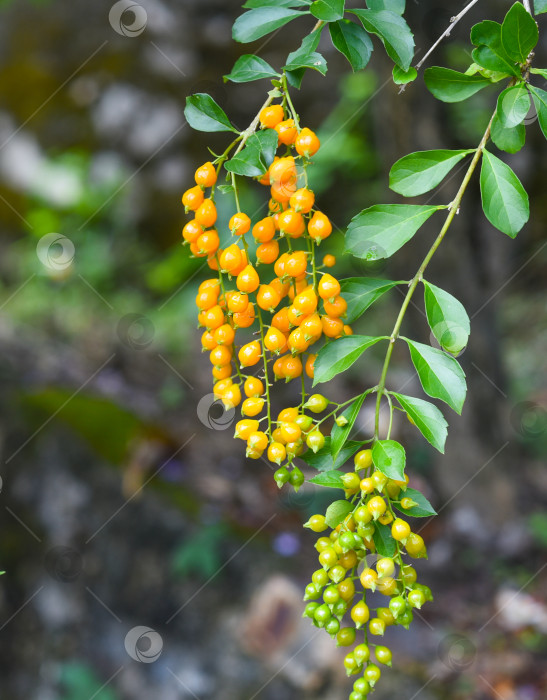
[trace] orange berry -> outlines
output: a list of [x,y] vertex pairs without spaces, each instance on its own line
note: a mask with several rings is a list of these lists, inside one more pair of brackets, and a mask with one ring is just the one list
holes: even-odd
[[282,437],[286,443],[295,442],[301,438],[302,432],[300,426],[293,422],[283,422],[280,426],[280,433]]
[[199,256],[202,257],[208,256],[214,254],[218,249],[220,244],[220,240],[217,232],[214,228],[204,232],[197,238],[196,244],[199,250]]
[[288,407],[281,410],[277,417],[277,423],[288,422],[296,422],[299,414],[299,409],[296,407]]
[[[282,205],[282,211],[286,210],[291,196],[296,190],[296,183],[286,182],[288,183],[276,183],[272,185],[270,190],[272,199]],[[274,215],[274,223],[276,223],[276,229],[280,228]],[[282,212],[277,212],[278,214]]]
[[309,342],[306,341],[304,332],[299,326],[290,333],[287,343],[292,353],[301,353],[305,351],[309,346]]
[[278,306],[281,300],[281,297],[277,291],[270,285],[261,285],[256,297],[258,306],[263,310],[272,311]]
[[323,264],[324,266],[329,268],[333,267],[336,263],[336,258],[334,255],[328,254],[324,256],[323,260]]
[[229,228],[232,234],[239,235],[243,235],[249,231],[251,226],[251,221],[247,214],[242,212],[238,212],[231,217],[229,223]]
[[263,409],[265,401],[263,398],[256,398],[248,398],[244,400],[241,408],[241,412],[243,416],[254,417],[261,413]]
[[290,329],[290,321],[288,317],[288,307],[283,307],[273,316],[272,321],[272,326],[278,329],[283,333],[288,333]]
[[248,441],[248,447],[256,452],[262,453],[267,447],[269,441],[267,435],[263,432],[259,431],[255,431],[249,436]]
[[232,384],[229,388],[224,391],[221,398],[226,408],[230,409],[235,407],[241,403],[241,392],[240,387],[236,384]]
[[214,378],[218,380],[225,379],[231,377],[232,372],[232,368],[231,363],[221,367],[213,367],[212,372]]
[[239,361],[243,367],[253,366],[258,363],[261,357],[261,347],[259,341],[253,341],[245,345],[241,348],[238,354]]
[[[276,378],[280,379],[284,377],[284,365],[285,361],[288,356],[286,355],[279,358],[274,362],[273,367],[273,371]],[[279,437],[274,437],[275,441],[279,441]]]
[[287,309],[287,316],[291,326],[299,326],[302,321],[306,316],[292,305]]
[[271,105],[262,109],[259,116],[259,120],[263,127],[274,129],[284,118],[284,110],[282,105]]
[[255,318],[255,314],[254,305],[251,303],[249,303],[247,309],[243,312],[237,312],[233,314],[232,321],[235,329],[240,328],[247,328],[253,325]]
[[204,324],[208,330],[214,330],[218,328],[225,323],[225,316],[223,311],[219,305],[216,305],[205,311],[203,316],[204,320]]
[[223,324],[214,331],[214,338],[217,344],[220,345],[230,346],[233,344],[235,337],[235,332],[233,328],[228,324]]
[[247,309],[249,302],[248,296],[242,293],[234,291],[227,292],[227,304],[228,310],[234,313],[236,312],[240,313],[245,311]]
[[210,354],[210,360],[213,365],[217,367],[222,367],[231,363],[232,353],[230,349],[223,345],[219,345],[212,350]]
[[264,344],[270,352],[278,354],[287,344],[287,340],[285,336],[281,331],[274,327],[270,327],[267,332],[264,339]]
[[265,243],[272,240],[274,238],[276,231],[275,225],[272,217],[266,217],[254,225],[252,232],[252,234],[256,241],[260,243]]
[[213,389],[214,396],[217,398],[222,398],[223,394],[231,387],[233,383],[231,379],[226,379],[218,381],[214,386]]
[[292,195],[290,199],[290,206],[296,211],[305,214],[309,213],[313,207],[315,200],[315,196],[313,192],[306,188],[301,188]]
[[320,149],[320,141],[314,132],[308,128],[303,128],[298,135],[295,141],[295,146],[297,151],[300,155],[310,158]]
[[321,279],[318,285],[318,290],[319,296],[323,299],[331,299],[339,295],[341,290],[339,282],[330,274],[324,274]]
[[279,243],[275,240],[271,240],[258,246],[256,253],[256,258],[259,263],[268,264],[275,262],[279,255]]
[[217,179],[217,174],[215,168],[211,162],[206,162],[196,170],[195,174],[195,178],[196,184],[206,188],[211,187],[216,183]]
[[[279,213],[283,211],[288,208],[288,201],[280,202],[272,198],[269,201],[269,211],[273,214]],[[275,218],[274,221],[275,223]]]
[[217,210],[214,202],[210,199],[205,199],[203,202],[195,212],[195,218],[197,222],[206,228],[213,226],[216,222],[217,218]]
[[250,293],[256,291],[260,283],[260,279],[258,274],[252,265],[248,265],[237,275],[236,285],[240,292]]
[[261,380],[255,377],[248,377],[244,384],[244,391],[245,395],[249,398],[257,397],[261,396],[264,392],[264,386]]
[[298,277],[305,273],[307,269],[307,264],[308,262],[306,253],[303,251],[297,251],[290,255],[284,267],[284,274],[288,275],[294,278]]
[[195,211],[200,207],[204,200],[204,195],[203,191],[200,186],[196,186],[189,189],[183,194],[182,198],[182,202],[186,210],[190,210]]
[[341,296],[339,295],[330,300],[325,299],[323,302],[323,306],[326,314],[332,317],[338,317],[342,316],[346,313],[347,309],[347,301]]
[[182,233],[184,240],[190,243],[196,241],[199,236],[203,233],[203,229],[198,222],[194,219],[190,220],[192,221],[187,222],[183,229]]
[[302,362],[298,356],[291,357],[293,356],[288,355],[285,360],[283,364],[283,376],[287,379],[292,379],[301,376],[303,369]]
[[283,279],[286,275],[285,266],[290,257],[289,253],[283,253],[276,261],[274,266],[274,270],[277,277]]
[[196,305],[199,310],[203,311],[209,309],[217,304],[218,299],[218,295],[211,290],[205,290],[197,294],[196,299]]
[[275,129],[278,134],[278,141],[279,145],[283,144],[289,146],[290,146],[294,143],[298,133],[295,123],[293,119],[289,119],[276,124]]
[[214,335],[211,331],[205,331],[201,337],[201,342],[203,349],[211,351],[217,344],[215,340]]
[[297,179],[297,171],[295,161],[292,156],[288,156],[272,163],[269,170],[271,184],[284,186],[289,185],[296,185]]
[[305,369],[306,373],[309,378],[313,378],[314,376],[314,363],[317,356],[316,354],[310,354],[307,359],[306,362]]
[[231,274],[235,274],[235,271],[241,266],[243,259],[243,252],[236,244],[232,244],[220,254],[220,267],[222,271],[227,272]]
[[217,296],[217,298],[220,293],[220,282],[218,278],[211,278],[203,281],[199,286],[198,291],[202,292],[209,289],[214,290]]
[[304,318],[301,322],[299,328],[304,333],[306,341],[311,341],[315,342],[321,335],[323,330],[321,318],[316,312]]
[[351,326],[347,325],[344,325],[343,330],[344,335],[353,335],[354,332]]
[[321,212],[315,212],[314,214],[308,223],[308,235],[318,243],[328,237],[332,232],[332,225],[328,217]]
[[279,278],[274,278],[269,284],[279,295],[281,300],[283,298],[287,295],[290,287],[290,281],[283,281]]
[[341,319],[328,316],[323,316],[321,319],[323,328],[323,332],[326,337],[332,338],[336,338],[343,334],[343,329],[344,325]]
[[296,295],[293,301],[293,307],[301,313],[306,315],[313,314],[317,308],[318,304],[318,299],[313,287],[308,287],[308,288]]
[[278,222],[279,228],[282,234],[295,238],[302,236],[305,230],[305,223],[302,214],[292,209],[288,209],[279,215]]
[[217,271],[219,270],[219,267],[218,256],[223,252],[221,248],[216,253],[215,255],[208,257],[207,262],[208,267],[212,270]]

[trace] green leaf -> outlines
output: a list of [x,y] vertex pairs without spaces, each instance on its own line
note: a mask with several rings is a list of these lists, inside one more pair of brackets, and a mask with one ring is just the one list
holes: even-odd
[[346,418],[347,422],[344,426],[340,426],[334,423],[331,433],[331,438],[330,443],[333,459],[336,459],[340,451],[346,442],[350,435],[365,399],[370,392],[368,391],[360,396],[347,408],[343,411],[342,415]]
[[521,63],[525,62],[529,54],[537,44],[538,40],[538,28],[536,22],[521,2],[515,2],[506,15],[502,24],[501,33],[501,38],[504,49],[512,60]]
[[346,500],[337,500],[330,504],[326,511],[325,518],[327,525],[333,529],[339,525],[353,509],[352,504]]
[[394,396],[418,429],[430,444],[434,446],[439,452],[444,453],[444,449],[447,436],[447,430],[448,424],[440,410],[433,404],[425,400],[392,392],[392,396]]
[[406,0],[367,0],[367,7],[371,10],[386,10],[402,15],[405,10],[405,4]]
[[463,305],[452,295],[427,281],[423,280],[425,306],[428,322],[433,334],[443,349],[453,354],[459,354],[467,345],[470,332],[470,323],[468,315]]
[[514,64],[511,59],[505,56],[505,52],[499,52],[495,49],[491,47],[482,45],[472,51],[472,58],[477,64],[488,70],[508,75],[520,76],[520,71]]
[[530,73],[540,75],[546,80],[547,80],[547,69],[531,68],[530,69]]
[[527,89],[522,85],[515,85],[505,89],[498,97],[496,114],[501,124],[506,128],[511,128],[521,123],[526,116],[530,108],[530,98]]
[[321,20],[330,22],[342,19],[344,15],[345,4],[345,0],[317,0],[311,4],[310,9],[312,15]]
[[368,260],[376,260],[390,257],[412,238],[425,221],[435,212],[445,208],[444,206],[424,205],[410,205],[395,204],[391,205],[375,205],[364,210],[353,218],[348,227],[346,239],[347,250],[357,257]]
[[227,171],[240,175],[250,177],[259,177],[264,174],[273,161],[278,144],[278,136],[276,131],[272,129],[264,129],[252,135],[241,152],[226,162],[224,166]]
[[236,133],[240,133],[232,126],[227,116],[210,95],[203,93],[197,93],[186,98],[186,105],[184,113],[187,122],[194,130],[209,132],[232,131]]
[[338,374],[346,370],[370,347],[382,340],[386,340],[388,336],[374,337],[355,335],[343,337],[328,343],[322,347],[318,354],[314,364],[314,380],[313,385],[328,381]]
[[538,121],[545,138],[547,138],[547,92],[539,88],[528,86],[531,92],[538,117]]
[[403,446],[394,440],[378,440],[374,445],[372,449],[372,458],[375,468],[388,478],[400,481],[404,481],[404,473],[406,462],[406,455]]
[[485,20],[472,27],[470,37],[472,44],[476,46],[485,45],[491,47],[498,47],[501,43],[501,24],[497,22],[489,20]]
[[394,191],[407,197],[420,195],[436,187],[460,160],[473,151],[473,149],[465,150],[437,150],[423,151],[410,154],[400,159],[392,166],[389,176],[389,185]]
[[397,550],[396,542],[391,534],[391,527],[387,525],[383,525],[377,521],[374,523],[375,527],[373,535],[373,539],[377,552],[380,556],[392,558],[395,554]]
[[395,507],[402,513],[414,517],[429,517],[437,514],[427,499],[417,490],[408,487],[404,493],[404,497],[409,497],[419,505],[406,509],[401,508],[399,504],[395,503]]
[[327,65],[326,61],[322,55],[315,51],[319,42],[320,36],[320,30],[317,30],[304,38],[300,47],[295,51],[289,54],[287,60],[287,64],[283,67],[288,71],[297,71],[304,68],[310,68],[318,71],[324,76],[327,70]]
[[332,488],[343,489],[344,485],[341,477],[343,472],[336,470],[330,470],[322,473],[307,481],[316,485]]
[[491,84],[490,80],[480,75],[468,75],[447,68],[437,67],[432,67],[425,70],[424,75],[424,80],[427,88],[437,99],[449,103],[463,101],[484,88]]
[[491,137],[494,144],[500,149],[509,153],[515,153],[521,149],[525,142],[526,130],[524,124],[519,124],[512,128],[508,129],[503,126],[496,115],[493,120],[491,128]]
[[261,58],[251,54],[240,56],[236,62],[230,74],[224,76],[225,81],[229,80],[236,83],[243,83],[265,78],[277,78],[281,76],[265,61]]
[[466,390],[465,374],[456,359],[442,351],[416,341],[412,341],[406,338],[402,338],[407,342],[413,363],[418,373],[421,384],[426,394],[434,398],[438,398],[446,403],[460,415],[465,400]]
[[346,316],[347,323],[351,324],[357,319],[377,300],[388,291],[402,282],[397,282],[381,279],[377,279],[361,277],[349,278],[340,281],[341,289],[341,293],[348,305]]
[[392,74],[394,83],[400,85],[407,84],[415,80],[417,76],[417,69],[411,66],[406,72],[397,66],[395,64],[392,71]]
[[326,437],[324,447],[316,453],[311,450],[309,450],[299,457],[303,461],[311,467],[321,472],[340,468],[359,450],[362,448],[363,443],[359,441],[347,441],[338,453],[334,460],[331,451],[331,446],[330,437]]
[[377,35],[383,43],[389,57],[404,71],[409,70],[414,53],[414,38],[405,20],[397,13],[385,10],[361,10],[357,9],[350,11],[359,18],[367,32]]
[[528,196],[518,178],[509,166],[495,156],[484,150],[480,178],[480,185],[483,210],[490,223],[501,231],[513,238],[517,235],[529,218],[529,203]]
[[329,24],[329,30],[332,42],[335,48],[343,54],[348,60],[353,70],[356,71],[363,69],[368,63],[373,49],[373,45],[369,35],[362,27],[348,20],[341,20]]
[[256,40],[278,29],[294,19],[303,16],[308,13],[279,6],[267,6],[249,10],[237,18],[233,26],[232,36],[234,40],[243,43],[248,43]]
[[545,13],[547,12],[547,0],[534,0],[534,11],[535,15]]

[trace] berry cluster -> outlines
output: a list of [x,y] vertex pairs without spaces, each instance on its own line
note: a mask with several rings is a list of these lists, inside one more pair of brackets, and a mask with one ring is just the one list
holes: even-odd
[[[321,146],[318,137],[309,128],[300,128],[297,116],[286,118],[286,108],[281,104],[271,104],[260,110],[259,119],[260,127],[277,131],[278,147],[285,152],[274,159],[267,171],[258,181],[271,189],[267,215],[252,224],[250,216],[240,210],[235,177],[231,176],[237,211],[229,221],[230,233],[235,241],[222,250],[216,225],[215,189],[219,173],[227,154],[201,166],[195,173],[196,185],[184,193],[182,200],[187,212],[192,212],[194,218],[184,226],[183,237],[194,256],[206,258],[210,268],[218,272],[218,277],[206,280],[200,286],[196,299],[199,323],[205,329],[202,336],[203,349],[209,351],[214,381],[214,394],[228,409],[240,406],[242,418],[236,425],[235,437],[247,441],[247,457],[258,459],[265,453],[268,459],[279,466],[275,478],[279,486],[289,482],[297,489],[305,481],[301,470],[293,464],[293,459],[308,448],[318,451],[326,441],[314,416],[327,408],[329,402],[320,395],[306,396],[305,375],[313,378],[315,353],[312,348],[322,339],[331,340],[353,333],[343,320],[347,307],[337,279],[324,270],[335,266],[334,255],[325,255],[320,266],[316,262],[317,247],[332,234],[332,225],[327,216],[315,208],[315,195],[308,185],[307,167]],[[300,406],[283,409],[273,422],[269,393],[274,379],[290,381],[302,376],[302,397]],[[251,232],[252,242],[245,238]]]

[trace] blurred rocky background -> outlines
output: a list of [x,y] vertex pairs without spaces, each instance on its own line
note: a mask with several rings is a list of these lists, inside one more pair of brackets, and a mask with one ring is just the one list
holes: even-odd
[[[206,272],[180,246],[183,215],[179,199],[197,166],[224,143],[224,136],[192,133],[182,118],[186,94],[208,91],[243,129],[263,101],[262,84],[226,86],[222,80],[239,55],[253,50],[277,67],[309,28],[301,20],[251,47],[233,44],[230,27],[241,8],[237,0],[142,0],[120,20],[110,0],[1,0],[0,5],[0,406],[0,527],[0,695],[7,700],[256,700],[344,700],[350,686],[341,673],[341,653],[325,635],[301,619],[301,591],[315,567],[313,538],[300,524],[326,502],[320,490],[278,491],[264,462],[247,462],[232,437],[233,421],[211,410],[210,372],[195,329],[194,295]],[[482,216],[477,186],[470,190],[451,233],[431,268],[430,279],[460,297],[472,317],[472,340],[462,359],[471,391],[462,417],[451,414],[446,457],[437,456],[408,425],[396,424],[396,435],[407,447],[412,483],[423,490],[441,514],[423,530],[431,557],[418,565],[420,577],[436,594],[410,630],[391,629],[385,637],[397,660],[375,694],[382,698],[539,700],[547,697],[547,467],[547,218],[545,141],[531,113],[525,149],[509,159],[531,195],[532,219],[515,242],[494,230]],[[484,91],[462,105],[440,105],[425,91],[420,79],[400,94],[378,42],[367,71],[352,76],[344,59],[325,43],[328,76],[309,75],[294,100],[307,125],[319,129],[324,146],[310,175],[321,205],[341,231],[355,213],[374,203],[396,201],[387,188],[387,170],[396,159],[413,150],[476,145],[493,108],[493,92]],[[412,245],[385,265],[366,265],[340,256],[341,274],[411,278],[435,230],[426,226]],[[425,52],[464,3],[407,2],[419,56]],[[466,69],[469,26],[484,17],[500,20],[511,3],[487,1],[477,5],[430,61]],[[329,390],[339,401],[378,381],[379,359],[375,354],[339,379]],[[400,301],[397,290],[367,313],[361,332],[384,332]],[[398,351],[390,382],[411,394],[420,391],[405,352]],[[407,332],[426,343],[430,337],[418,302],[407,320]],[[546,64],[547,19],[544,14],[537,65]],[[250,189],[243,193],[248,212],[260,207],[260,193]],[[448,203],[456,188],[457,176],[445,183],[438,196]],[[328,251],[342,254],[342,232],[329,239]],[[224,224],[232,211],[227,202],[220,212]]]

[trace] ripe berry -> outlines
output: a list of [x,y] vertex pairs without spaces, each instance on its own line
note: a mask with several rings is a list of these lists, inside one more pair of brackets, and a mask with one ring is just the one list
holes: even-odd
[[284,274],[296,278],[305,273],[307,268],[307,257],[305,251],[297,251],[289,256],[284,266]]
[[273,239],[276,231],[274,222],[272,217],[266,217],[258,222],[253,226],[252,234],[256,241],[260,243],[265,243]]
[[219,305],[216,305],[205,311],[203,316],[204,324],[208,330],[214,330],[218,328],[223,325],[225,321],[225,317],[224,313],[222,309]]
[[332,234],[332,225],[328,217],[321,212],[315,212],[314,214],[308,223],[308,235],[318,244]]
[[313,156],[320,148],[320,141],[314,132],[308,128],[303,128],[298,135],[295,141],[295,145],[296,149],[299,154],[308,158]]
[[334,255],[328,254],[324,256],[323,261],[322,261],[324,266],[329,268],[333,267],[336,263],[336,258]]
[[254,305],[250,302],[244,312],[237,312],[233,314],[232,321],[235,329],[242,328],[247,328],[251,326],[254,322],[255,318],[255,314]]
[[262,452],[267,448],[268,444],[268,439],[267,435],[263,432],[259,431],[255,431],[249,435],[248,441],[248,447],[254,450]]
[[339,282],[330,274],[324,274],[321,279],[318,285],[318,290],[319,296],[323,299],[331,299],[339,295],[341,290]]
[[233,234],[241,236],[250,231],[251,221],[247,214],[242,212],[238,212],[231,217],[229,223],[229,228],[232,233]]
[[283,120],[284,116],[284,111],[282,105],[271,105],[262,109],[259,116],[259,120],[263,127],[273,129]]
[[237,269],[239,269],[244,259],[243,252],[236,244],[232,244],[220,254],[220,267],[222,271],[234,274]]
[[274,309],[278,306],[281,301],[281,295],[270,285],[261,285],[256,297],[258,306],[264,310],[273,312]]
[[195,180],[196,184],[202,187],[207,188],[212,187],[216,183],[217,179],[217,174],[215,168],[211,162],[206,162],[196,170],[195,175]]
[[297,129],[295,123],[293,119],[289,119],[276,124],[275,129],[278,134],[278,141],[279,145],[283,144],[289,146],[293,144],[298,134]]
[[314,376],[314,363],[317,356],[316,354],[310,354],[307,359],[306,362],[305,368],[306,372],[306,374],[309,378],[313,378]]
[[289,202],[291,207],[297,212],[305,214],[309,213],[313,207],[315,200],[315,196],[313,192],[306,188],[301,188],[292,195]]
[[257,248],[256,253],[257,262],[265,264],[270,264],[275,262],[279,255],[279,243],[275,240],[273,240],[262,244]]
[[285,460],[286,456],[286,449],[284,445],[278,442],[274,442],[269,445],[267,455],[269,460],[275,463],[280,464]]
[[328,300],[324,300],[323,305],[324,310],[326,314],[332,317],[337,318],[344,315],[347,310],[347,303],[342,296],[338,296],[330,301]]
[[195,212],[195,218],[197,222],[207,229],[216,223],[217,217],[217,211],[214,202],[210,199],[205,199]]
[[247,419],[239,421],[236,425],[234,437],[239,439],[248,440],[249,436],[254,432],[258,431],[259,425],[259,421]]
[[233,328],[228,324],[224,324],[218,328],[214,332],[214,338],[215,342],[219,345],[231,346],[233,344],[235,336],[235,332]]
[[394,539],[398,541],[406,541],[409,536],[411,532],[411,528],[407,522],[397,517],[393,522],[391,528],[391,533]]
[[386,510],[386,504],[384,500],[379,496],[374,496],[367,502],[367,507],[372,516],[376,521]]
[[229,388],[224,391],[222,397],[221,397],[224,404],[227,409],[234,408],[241,403],[241,392],[239,386],[236,384],[232,384]]
[[243,402],[241,410],[242,415],[253,417],[261,413],[263,409],[265,401],[263,398],[246,398]]
[[196,211],[200,207],[204,200],[204,194],[202,188],[198,186],[195,186],[184,193],[182,197],[182,202],[186,210]]
[[331,338],[336,338],[340,337],[343,333],[343,322],[339,318],[335,318],[328,316],[321,317],[323,332],[326,337]]
[[245,345],[239,350],[238,357],[240,362],[243,367],[253,366],[258,363],[261,357],[261,349],[259,341],[253,341]]
[[370,568],[365,568],[361,573],[360,577],[360,581],[362,585],[365,589],[375,590],[378,578],[377,572]]
[[258,273],[252,265],[248,265],[237,275],[236,285],[239,291],[246,293],[251,293],[257,290],[260,283],[260,279]]
[[203,229],[201,225],[194,219],[186,223],[183,229],[182,234],[186,242],[191,243],[197,241],[198,237],[203,233]]
[[286,356],[283,362],[283,375],[286,380],[290,380],[301,376],[303,369],[302,362],[298,356],[293,357],[289,356]]

